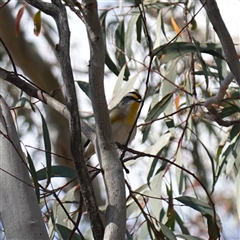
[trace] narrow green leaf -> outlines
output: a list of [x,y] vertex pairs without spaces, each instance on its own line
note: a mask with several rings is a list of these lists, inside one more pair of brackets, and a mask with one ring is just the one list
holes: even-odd
[[140,14],[136,23],[136,30],[137,40],[141,45],[141,41],[142,27],[142,19]]
[[46,165],[47,172],[49,177],[47,179],[47,185],[49,184],[51,179],[50,177],[52,174],[52,165],[51,148],[51,143],[48,128],[45,120],[41,112],[39,111],[41,118],[42,122],[43,136],[45,149]]
[[[155,143],[145,150],[145,153],[149,153],[158,156],[160,156],[162,151],[164,148],[169,142],[171,135],[172,134],[168,132],[168,133],[162,135],[157,139]],[[149,171],[147,177],[147,182],[149,186],[150,184],[150,180],[156,170],[156,164],[160,162],[158,158],[154,158],[152,161],[152,157],[149,162],[150,166]],[[156,174],[163,170],[166,168],[164,167],[163,169],[164,164],[163,162],[160,168],[160,171],[158,170]]]
[[213,217],[209,215],[205,215],[206,219],[207,217],[207,221],[208,229],[209,239],[218,239],[220,238],[221,224],[220,220],[218,218],[217,220],[217,224],[214,220]]
[[100,23],[102,27],[103,32],[105,35],[106,29],[106,18],[109,11],[110,10],[106,10],[102,12],[101,13],[99,19],[100,19]]
[[229,105],[231,106],[224,107],[220,113],[219,114],[221,118],[224,118],[232,115],[236,113],[239,113],[240,112],[240,108],[238,106],[234,105]]
[[[221,80],[225,79],[224,78],[227,74],[227,66],[226,61],[220,58],[216,57],[214,57],[214,61],[215,60],[218,72],[217,75],[218,73],[218,78]],[[219,49],[218,51],[222,56],[222,49]]]
[[138,73],[136,74],[132,77],[124,84],[123,83],[123,75],[125,68],[123,67],[118,77],[116,84],[114,88],[113,94],[114,98],[111,102],[109,106],[110,109],[115,106],[116,106],[118,102],[122,99],[123,96],[133,89],[133,87],[138,77]]
[[117,77],[119,74],[119,70],[115,64],[110,57],[110,56],[107,50],[107,48],[106,46],[105,53],[105,63],[111,72],[112,71]]
[[84,81],[78,80],[76,81],[81,90],[90,98],[88,99],[91,99],[90,92],[89,83]]
[[[173,93],[174,92],[171,92],[163,97],[160,101],[155,104],[155,105],[149,112],[146,119],[145,118],[145,122],[151,121],[157,118],[160,114],[164,112],[164,111],[168,105],[172,97]],[[143,126],[141,130],[143,134],[142,141],[143,144],[147,139],[151,126],[151,124],[146,124],[148,125]]]
[[222,153],[223,147],[222,145],[219,145],[217,150],[216,157],[216,164],[219,165],[219,163],[220,157]]
[[37,177],[39,181],[47,179],[49,177],[60,177],[73,179],[76,178],[76,174],[75,170],[69,167],[65,166],[52,166],[51,169],[51,174],[50,176],[46,169],[47,168],[43,168],[38,171],[37,172]]
[[164,36],[167,41],[168,41],[168,36],[167,38],[165,27],[163,15],[162,11],[160,11],[161,13],[161,29]]
[[33,104],[32,104],[30,100],[24,97],[21,97],[17,102],[15,105],[15,107],[22,107],[28,109],[29,109],[35,112],[35,108]]
[[127,240],[134,240],[133,235],[134,237],[134,231],[131,235],[127,229],[126,228],[126,232]]
[[173,118],[169,117],[167,118],[165,118],[164,121],[167,127],[168,127],[168,131],[173,135],[171,136],[175,136],[176,134],[176,129]]
[[105,47],[105,63],[111,72],[112,71],[117,77],[119,73],[119,71],[117,67],[113,61],[112,60],[108,52],[107,47],[106,38],[107,40],[106,25],[106,18],[109,11],[110,10],[107,10],[103,11],[100,15],[100,22],[101,24],[104,37]]
[[164,112],[165,109],[169,103],[170,99],[172,98],[173,92],[171,92],[166,95],[156,104],[155,105],[149,112],[145,121],[146,122],[150,121],[157,118],[162,112]]
[[193,31],[197,29],[197,23],[194,17],[191,22],[191,30]]
[[166,238],[167,236],[167,239],[172,240],[177,240],[176,236],[175,235],[168,227],[164,225],[160,222],[160,225],[163,233]]
[[214,191],[215,183],[216,183],[215,178],[215,162],[207,147],[205,145],[198,137],[196,134],[195,136],[205,150],[210,160],[211,164],[212,172],[211,170],[212,174],[212,178],[213,182],[212,187],[212,192]]
[[147,177],[147,183],[150,187],[150,179],[151,179],[153,175],[156,170],[157,163],[159,163],[159,159],[155,158],[152,163],[149,171]]
[[193,38],[192,37],[195,46],[196,48],[196,54],[198,58],[199,62],[200,61],[203,71],[206,83],[206,89],[208,89],[209,82],[208,75],[209,77],[207,66],[204,60],[201,55],[201,51],[199,42],[198,42]]
[[34,185],[34,189],[37,197],[38,203],[40,203],[40,191],[38,181],[38,177],[34,164],[30,155],[28,151],[26,150],[28,149],[25,149],[27,153],[27,158],[29,166],[30,171]]
[[162,32],[160,31],[162,24],[162,11],[159,11],[156,21],[157,25],[156,23],[156,31],[155,29],[156,34],[154,43],[153,48],[154,49],[160,45],[162,41],[161,42]]
[[[72,233],[72,230],[65,227],[65,226],[58,224],[56,224],[57,227],[59,232],[61,235],[62,239],[69,239],[69,237]],[[79,235],[76,233],[74,233],[71,238],[71,240],[83,240],[83,238]]]
[[140,15],[140,13],[135,13],[133,14],[132,15],[130,21],[129,21],[125,36],[125,47],[127,56],[132,56],[132,48],[131,48],[133,37],[134,29],[137,21]]
[[180,227],[183,234],[187,234],[190,235],[190,233],[187,228],[187,227],[184,226],[184,222],[183,221],[177,212],[178,211],[174,211],[174,215],[175,215],[176,222],[179,226]]
[[190,207],[195,210],[199,212],[204,216],[209,215],[212,217],[214,217],[213,209],[207,204],[204,202],[198,199],[192,197],[186,196],[181,196],[174,199],[176,199],[177,200],[189,207]]
[[[216,182],[222,172],[227,172],[230,170],[229,167],[230,162],[233,161],[236,155],[236,151],[234,150],[239,136],[240,129],[240,125],[236,125],[234,126],[233,126],[229,134],[227,141],[230,142],[226,149],[222,154],[222,157],[221,162],[218,168],[218,172],[216,176]],[[226,142],[226,140],[223,141]],[[230,159],[233,158],[232,160]]]
[[[152,51],[152,56],[157,56],[161,58],[162,62],[168,62],[188,53],[193,52],[193,53],[197,51],[196,47],[193,43],[185,42],[172,42],[174,43],[166,44],[162,45],[156,48]],[[201,53],[207,53],[218,58],[224,59],[222,55],[219,53],[219,49],[221,48],[220,44],[208,43],[202,43],[200,44],[199,45],[199,49]]]
[[119,23],[118,27],[115,32],[115,40],[116,47],[117,47],[115,52],[115,56],[120,67],[121,68],[125,65],[126,65],[125,74],[125,80],[128,80],[130,73],[128,68],[126,64],[126,58],[124,53],[125,51],[125,35],[124,20],[123,20]]
[[118,94],[119,90],[120,89],[122,88],[124,75],[126,66],[125,64],[121,69],[118,75],[118,77],[114,87],[113,94],[112,94],[114,98],[113,101],[112,100],[109,106],[110,109],[116,105],[120,100],[123,96],[124,95],[120,96],[118,97],[120,98],[116,99],[116,95]]
[[187,240],[206,240],[204,239],[199,237],[193,236],[192,237],[189,233],[189,235],[183,234],[177,234],[176,237],[181,238]]

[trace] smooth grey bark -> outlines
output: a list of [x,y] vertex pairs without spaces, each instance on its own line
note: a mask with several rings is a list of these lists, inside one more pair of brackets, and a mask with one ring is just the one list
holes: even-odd
[[106,224],[104,236],[104,239],[109,240],[109,239],[120,240],[124,239],[126,224],[126,207],[125,180],[121,161],[119,159],[113,139],[109,116],[104,90],[104,74],[105,52],[105,48],[103,39],[103,35],[98,15],[98,10],[97,1],[93,0],[82,0],[83,4],[81,6],[81,10],[88,34],[90,50],[89,82],[92,99],[92,103],[96,125],[97,143],[95,147],[103,171],[103,175],[107,193],[106,220]]
[[27,166],[21,149],[19,140],[9,108],[0,94],[0,197],[0,213],[7,239],[23,239],[30,240],[35,239],[44,240],[49,239],[43,220],[34,190],[34,188],[31,183]]

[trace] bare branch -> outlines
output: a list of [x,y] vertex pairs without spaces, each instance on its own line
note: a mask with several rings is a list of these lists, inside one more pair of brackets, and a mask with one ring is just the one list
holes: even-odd
[[[69,116],[70,116],[69,112],[67,109],[67,107],[44,91],[30,84],[23,80],[18,76],[17,76],[13,73],[5,70],[0,67],[0,78],[1,78],[14,85],[30,96],[35,98],[48,105],[54,109],[56,111],[62,115],[67,119],[69,120]],[[80,118],[81,125],[81,129],[83,133],[86,137],[92,141],[94,141],[95,137],[95,132],[86,122],[81,119]]]
[[54,3],[49,3],[44,1],[38,0],[25,0],[26,2],[43,12],[48,15],[52,16],[57,15],[59,11],[58,7],[53,4]]
[[212,107],[212,104],[218,104],[224,97],[226,93],[226,91],[229,85],[232,81],[234,79],[234,75],[230,72],[225,78],[222,82],[221,80],[220,88],[218,92],[215,96],[209,98],[205,101],[204,106],[208,108]]

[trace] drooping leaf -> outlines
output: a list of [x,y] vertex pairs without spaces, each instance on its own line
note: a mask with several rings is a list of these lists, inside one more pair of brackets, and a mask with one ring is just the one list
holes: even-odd
[[204,239],[199,237],[193,236],[189,234],[190,235],[182,234],[177,234],[176,237],[187,240],[206,240]]
[[199,212],[203,215],[209,215],[213,217],[214,217],[213,208],[212,210],[211,206],[204,202],[198,199],[188,196],[181,196],[174,199],[176,199],[177,200],[189,207],[190,207],[195,210]]
[[176,235],[166,226],[160,222],[161,229],[165,237],[167,237],[167,239],[172,240],[177,240]]
[[34,34],[37,36],[39,36],[41,29],[41,11],[38,11],[34,16],[33,21],[34,19]]
[[209,158],[211,164],[212,176],[212,182],[213,180],[212,187],[212,192],[214,191],[215,183],[216,183],[215,176],[215,162],[207,147],[200,139],[196,134],[195,136],[206,152]]
[[[216,176],[216,180],[218,179],[221,174],[221,173],[226,172],[228,175],[229,171],[231,171],[236,158],[238,155],[235,149],[236,149],[236,143],[240,137],[239,138],[240,124],[233,126],[228,136],[228,139],[223,141],[226,142],[226,141],[230,142],[229,144],[222,154],[221,158],[221,162],[218,167],[218,172]],[[230,165],[231,163],[231,167]]]
[[49,174],[46,169],[47,168],[43,168],[38,171],[37,172],[37,177],[39,181],[44,180],[45,180],[50,177],[50,178],[55,177],[60,177],[73,179],[76,178],[76,174],[75,170],[69,167],[65,166],[52,166],[51,170],[51,174],[49,177]]
[[119,70],[115,64],[110,57],[109,53],[108,52],[107,48],[106,46],[105,53],[105,63],[111,72],[112,71],[117,77],[119,74]]
[[[69,237],[72,233],[72,230],[60,224],[56,224],[57,227],[59,232],[61,235],[62,239],[69,239]],[[71,238],[71,240],[83,240],[83,238],[81,236],[76,233],[74,233]]]
[[[165,110],[171,99],[173,95],[173,92],[171,92],[163,97],[149,112],[146,119],[145,118],[145,122],[149,122],[155,119]],[[142,127],[143,137],[142,142],[145,142],[148,136],[148,134],[150,130],[151,124],[149,124]]]
[[30,100],[24,97],[21,97],[17,102],[15,105],[15,107],[22,107],[28,109],[29,109],[35,112],[35,108],[33,104],[32,104]]
[[118,25],[118,27],[115,32],[115,41],[116,47],[115,56],[120,67],[121,68],[125,65],[126,65],[125,74],[124,73],[125,79],[123,80],[128,80],[130,73],[128,68],[126,64],[126,58],[124,53],[125,51],[125,33],[124,20],[122,20]]
[[[220,81],[224,79],[224,78],[227,74],[227,66],[226,61],[220,58],[216,57],[214,57],[215,62],[216,62],[217,69],[218,73],[217,71],[218,76],[217,77]],[[218,49],[217,51],[222,55],[222,49]]]
[[91,99],[91,98],[90,92],[89,83],[84,81],[78,80],[76,81],[81,90],[86,94],[89,99]]
[[136,23],[140,15],[139,11],[138,13],[136,13],[132,14],[130,21],[129,21],[125,35],[125,51],[127,55],[128,56],[132,56],[132,47],[131,49],[132,43],[133,35],[135,28]]
[[174,211],[174,215],[175,215],[176,222],[179,226],[183,234],[187,234],[190,235],[190,231],[189,233],[188,228],[183,224],[185,223],[181,218],[179,214],[178,215],[177,211]]
[[[157,156],[161,156],[160,155],[163,149],[169,142],[171,135],[171,133],[166,133],[158,138],[154,144],[147,149],[146,148],[145,153],[149,153]],[[147,182],[149,186],[150,184],[150,180],[154,175],[153,176],[154,172],[156,174],[160,172],[158,171],[156,172],[157,168],[156,170],[157,163],[159,163],[159,159],[157,158],[156,158],[151,161],[153,162],[149,162],[150,165],[147,177]],[[159,168],[162,169],[160,170],[164,170],[164,167],[163,169]],[[161,166],[163,166],[163,162],[162,164]]]
[[[185,190],[185,177],[182,169],[181,169],[177,167],[176,167],[175,171],[176,175],[176,182],[178,187],[179,193],[180,194],[182,194]],[[176,159],[176,164],[179,164],[177,165],[182,166],[183,163],[182,160],[181,148],[179,148],[177,152]]]
[[196,55],[201,64],[203,71],[206,83],[206,89],[208,89],[209,82],[208,78],[209,74],[208,73],[208,69],[206,64],[202,56],[201,55],[201,51],[199,42],[198,42],[193,38],[192,37],[193,41],[193,42],[196,48]]
[[170,20],[173,28],[176,34],[179,34],[180,30],[180,29],[173,17],[172,15],[170,19]]
[[50,176],[47,179],[47,185],[49,184],[51,179],[50,177],[52,174],[52,163],[51,148],[51,144],[50,137],[47,124],[45,120],[45,119],[40,111],[39,112],[41,117],[42,123],[43,137],[45,149],[46,164],[46,168],[48,176]]
[[142,29],[142,20],[141,15],[140,15],[137,20],[136,25],[136,30],[137,40],[141,45],[141,41]]
[[104,35],[105,47],[105,63],[111,72],[112,71],[117,77],[119,74],[119,70],[116,65],[111,58],[107,48],[106,38],[107,40],[106,25],[106,18],[109,11],[110,10],[106,10],[102,12],[100,16],[100,21],[102,28],[102,30]]
[[215,220],[214,212],[211,206],[200,200],[192,197],[186,196],[181,196],[174,199],[176,199],[177,200],[197,211],[201,213],[203,216],[207,218],[208,230],[208,232],[210,239],[217,239],[219,236],[220,231],[221,227],[221,223],[220,219],[218,215],[216,215],[216,219]]
[[232,115],[236,113],[239,113],[240,112],[240,108],[236,105],[231,105],[224,107],[220,113],[219,114],[221,118],[224,118]]
[[197,27],[197,22],[194,17],[191,22],[191,29],[192,31],[196,30],[198,26]]
[[162,11],[160,11],[161,15],[161,29],[164,36],[167,41],[168,39],[168,37],[167,37],[165,28],[164,19]]
[[[188,53],[195,52],[197,51],[195,44],[187,42],[172,42],[174,43],[166,44],[162,45],[156,48],[152,51],[152,56],[157,56],[162,59],[161,60],[164,64],[164,62],[168,62],[171,60],[176,59],[179,57]],[[218,50],[222,47],[218,44],[210,43],[203,43],[199,44],[199,49],[201,53],[206,53],[219,58],[224,59],[222,55],[221,55]]]
[[23,5],[18,11],[15,22],[15,36],[18,37],[19,30],[20,24],[20,22],[22,18],[24,11],[24,10],[26,6],[24,3],[24,7]]
[[115,85],[113,94],[114,98],[112,100],[109,105],[109,109],[110,109],[115,106],[121,100],[124,95],[133,90],[134,83],[135,83],[138,77],[138,73],[136,74],[132,77],[126,82],[123,83],[123,74],[125,69],[124,66],[120,73],[117,80],[116,85]]
[[26,150],[28,149],[25,149],[27,153],[27,157],[30,171],[34,185],[34,189],[37,197],[38,203],[40,202],[40,191],[38,182],[38,178],[34,164],[32,159],[28,151]]

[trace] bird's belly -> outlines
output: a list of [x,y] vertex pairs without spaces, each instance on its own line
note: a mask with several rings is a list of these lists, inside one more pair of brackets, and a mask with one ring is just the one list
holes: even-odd
[[[117,123],[115,123],[112,130],[113,131],[113,135],[114,141],[119,143],[122,144],[126,144],[126,142],[129,136],[130,132],[132,128],[133,127],[129,125],[124,127],[123,128],[123,123],[119,123],[121,122]],[[131,142],[135,136],[136,134],[136,128],[134,128],[129,142]]]

